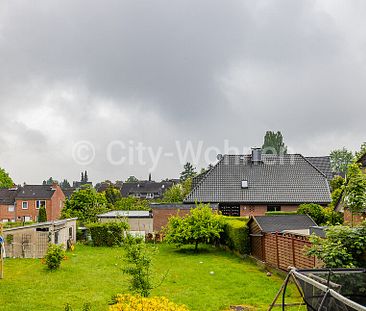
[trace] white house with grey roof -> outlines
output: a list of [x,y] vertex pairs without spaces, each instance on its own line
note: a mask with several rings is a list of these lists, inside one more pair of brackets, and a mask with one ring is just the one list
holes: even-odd
[[186,198],[185,203],[201,202],[206,203],[218,203],[220,211],[226,215],[238,216],[263,215],[268,211],[296,211],[299,205],[305,203],[316,203],[324,206],[331,202],[330,190],[328,180],[330,174],[326,174],[310,160],[299,154],[274,155],[262,154],[260,148],[255,148],[250,155],[223,155],[218,162],[195,186]]

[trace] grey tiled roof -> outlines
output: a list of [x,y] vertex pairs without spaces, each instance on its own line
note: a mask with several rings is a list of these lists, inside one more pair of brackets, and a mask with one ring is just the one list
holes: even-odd
[[308,215],[277,215],[275,216],[255,216],[249,221],[255,221],[260,227],[262,232],[281,232],[287,230],[295,230],[308,229],[312,226],[318,226]]
[[157,182],[153,181],[138,181],[140,182],[136,182],[124,183],[121,188],[121,194],[123,197],[127,197],[131,195],[140,194],[152,193],[156,195],[156,196],[160,196],[169,188],[174,185],[174,182],[168,181]]
[[19,187],[16,197],[16,199],[50,199],[53,195],[55,191],[51,185],[24,185],[26,186]]
[[[306,160],[302,155],[296,154],[282,156],[268,155],[262,155],[263,162],[257,165],[251,164],[251,156],[229,155],[225,155],[191,192],[184,201],[187,203],[195,202],[230,203],[284,203],[318,203],[325,204],[331,202],[329,186],[327,179],[323,174]],[[242,180],[248,180],[248,188],[242,190],[241,183]]]
[[0,189],[0,205],[11,205],[15,203],[15,199],[17,192],[17,190],[15,189]]
[[330,180],[334,177],[334,173],[332,172],[330,158],[329,156],[323,156],[319,157],[306,157],[307,160],[314,166],[318,169],[325,175],[326,175],[328,180]]

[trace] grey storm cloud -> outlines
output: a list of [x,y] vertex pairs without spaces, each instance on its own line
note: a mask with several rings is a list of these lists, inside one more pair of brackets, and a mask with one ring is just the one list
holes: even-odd
[[[196,146],[200,139],[208,146],[222,146],[224,138],[237,146],[260,145],[266,130],[282,130],[288,144],[293,151],[308,154],[326,154],[332,149],[345,146],[355,150],[364,139],[363,122],[366,111],[366,23],[361,12],[366,12],[366,3],[362,1],[272,1],[268,0],[254,1],[162,1],[46,1],[1,1],[0,12],[0,165],[8,169],[20,181],[40,181],[48,176],[76,178],[82,168],[71,158],[71,150],[74,143],[81,140],[91,141],[96,147],[96,160],[88,166],[96,180],[125,178],[132,173],[145,178],[149,167],[134,164],[116,168],[107,163],[105,156],[108,141],[115,140],[141,142],[155,148],[173,149],[175,140],[192,141]],[[175,177],[183,165],[175,158],[164,160],[154,171],[156,177]],[[20,171],[17,162],[27,163],[28,157],[43,160],[43,165],[30,165]],[[196,166],[208,165],[202,158]],[[18,151],[22,147],[28,150],[27,155]]]

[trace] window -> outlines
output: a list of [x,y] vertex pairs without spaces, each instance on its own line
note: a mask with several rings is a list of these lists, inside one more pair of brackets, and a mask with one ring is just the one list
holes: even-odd
[[281,206],[274,205],[272,206],[267,206],[267,212],[276,212],[281,211]]
[[152,193],[147,193],[146,195],[146,199],[150,199],[154,198],[154,194]]
[[27,201],[23,201],[22,204],[22,209],[28,209],[28,202]]
[[69,239],[72,239],[73,237],[72,231],[72,227],[69,227]]
[[46,207],[46,201],[44,200],[37,200],[36,203],[36,209],[40,209],[40,207]]
[[15,210],[15,209],[14,205],[9,205],[8,208],[8,212],[14,212]]
[[243,189],[247,189],[248,187],[248,181],[246,180],[242,180],[241,183],[241,188]]

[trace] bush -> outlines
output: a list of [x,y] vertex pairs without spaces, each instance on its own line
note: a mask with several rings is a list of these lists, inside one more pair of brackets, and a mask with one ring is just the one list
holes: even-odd
[[277,211],[273,211],[271,212],[267,212],[266,211],[265,216],[269,216],[284,215],[293,215],[298,213],[296,211],[290,212]]
[[65,251],[64,250],[62,245],[49,244],[46,255],[43,259],[44,262],[47,266],[49,270],[55,270],[59,268],[61,264],[62,261],[66,259]]
[[115,304],[109,307],[109,311],[122,311],[126,310],[133,311],[141,311],[139,310],[148,311],[157,311],[155,310],[164,311],[190,311],[185,305],[179,305],[174,303],[170,301],[164,297],[155,297],[149,298],[141,297],[137,295],[135,296],[128,294],[118,295],[115,298]]
[[39,210],[38,218],[38,222],[47,222],[47,214],[45,206],[41,206]]
[[90,232],[94,247],[95,246],[108,246],[108,247],[121,245],[123,243],[126,231],[129,227],[126,222],[112,222],[108,223],[96,223],[88,224],[87,226]]
[[314,220],[317,225],[321,225],[326,223],[324,208],[320,205],[312,203],[308,203],[310,204],[301,204],[297,210],[297,214],[304,214],[309,216]]
[[241,254],[250,254],[250,246],[249,229],[247,225],[247,219],[243,218],[234,218],[225,217],[224,219],[225,223],[224,227],[224,231],[221,236],[221,243],[229,247],[231,250],[239,252]]
[[312,245],[308,252],[309,255],[314,255],[323,261],[326,267],[331,268],[342,268],[365,267],[366,241],[366,221],[361,226],[357,227],[339,226],[329,227],[326,231],[326,239],[315,236],[311,236],[310,240]]
[[176,244],[179,248],[182,245],[192,244],[195,245],[195,251],[198,252],[198,246],[200,243],[209,244],[215,244],[220,239],[220,235],[223,230],[224,225],[223,216],[218,214],[217,212],[213,212],[209,204],[203,204],[201,203],[196,205],[196,208],[192,209],[188,215],[184,217],[174,216],[170,217],[167,227],[164,230],[166,234],[165,239],[168,243]]

